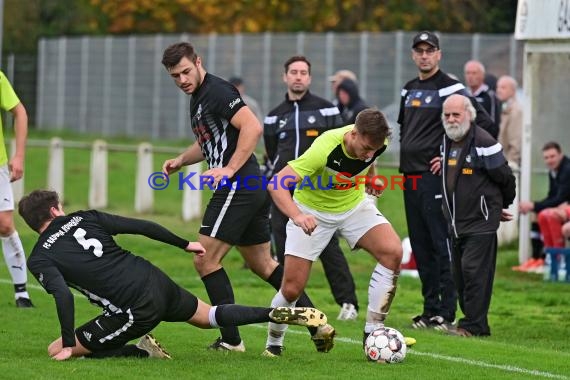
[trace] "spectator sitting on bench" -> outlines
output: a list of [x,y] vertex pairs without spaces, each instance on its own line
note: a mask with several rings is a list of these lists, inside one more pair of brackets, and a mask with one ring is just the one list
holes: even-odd
[[[542,149],[543,158],[546,166],[549,170],[549,189],[547,197],[540,201],[521,201],[519,204],[519,210],[522,215],[532,212],[537,213],[538,226],[541,233],[544,233],[543,225],[545,226],[550,217],[551,212],[547,209],[557,207],[566,202],[570,202],[570,159],[562,153],[560,145],[556,142],[547,142]],[[533,257],[523,264],[513,268],[513,270],[529,272],[533,272],[544,266],[544,256],[543,251],[539,246],[540,240],[533,242]],[[544,241],[544,245],[548,246],[551,242]],[[546,215],[541,216],[542,212]],[[560,231],[560,226],[557,230]]]

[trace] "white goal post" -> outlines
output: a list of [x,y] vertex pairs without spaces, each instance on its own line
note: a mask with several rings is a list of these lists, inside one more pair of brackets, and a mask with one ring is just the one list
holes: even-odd
[[[545,174],[541,151],[543,144],[549,141],[555,141],[560,144],[565,154],[570,154],[570,0],[519,0],[518,5],[515,32],[516,39],[525,41],[523,74],[524,100],[524,116],[521,165],[520,200],[532,200],[541,199],[546,196],[548,180]],[[530,242],[529,237],[530,223],[529,216],[521,216],[519,220],[519,262],[523,262],[530,256]]]

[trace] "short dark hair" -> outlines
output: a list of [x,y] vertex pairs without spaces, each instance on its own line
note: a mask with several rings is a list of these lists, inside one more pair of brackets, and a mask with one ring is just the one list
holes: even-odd
[[376,108],[367,108],[358,113],[355,122],[355,128],[359,134],[372,138],[374,142],[381,143],[391,136],[391,130],[383,113]]
[[19,213],[30,228],[37,232],[45,223],[51,219],[50,209],[53,207],[58,208],[60,201],[57,192],[45,190],[35,190],[26,196],[25,196],[19,201],[18,208]]
[[544,144],[542,150],[543,152],[547,150],[554,149],[559,153],[562,151],[560,146],[557,142],[551,141]]
[[169,46],[163,53],[162,63],[166,69],[170,69],[175,66],[180,62],[183,57],[187,57],[191,62],[195,64],[198,56],[193,47],[190,43],[186,42],[180,42]]
[[309,75],[311,72],[311,64],[308,59],[304,56],[293,56],[288,59],[284,64],[285,73],[287,73],[291,64],[295,62],[304,62],[308,65]]

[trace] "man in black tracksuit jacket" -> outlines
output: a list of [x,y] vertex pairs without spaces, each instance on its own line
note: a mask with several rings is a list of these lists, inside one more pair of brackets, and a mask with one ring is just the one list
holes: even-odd
[[460,95],[452,95],[444,102],[442,117],[446,134],[443,138],[442,149],[442,170],[443,212],[449,227],[452,244],[452,271],[458,293],[459,304],[464,316],[451,332],[463,336],[489,336],[490,332],[487,316],[491,299],[497,252],[497,231],[500,221],[509,220],[513,217],[503,210],[511,204],[515,196],[515,178],[505,159],[501,145],[487,132],[472,122],[475,118],[475,111],[467,97]]
[[[264,120],[264,140],[269,167],[274,169],[264,174],[269,178],[286,166],[288,162],[297,158],[307,150],[318,136],[328,130],[340,127],[345,125],[337,107],[328,101],[309,92],[310,80],[310,62],[303,56],[293,56],[284,65],[283,79],[288,88],[285,100],[269,113]],[[336,302],[343,307],[338,319],[355,319],[358,306],[354,281],[344,254],[340,248],[338,239],[335,235],[320,256],[328,282]],[[286,225],[289,219],[272,203],[271,214],[271,226],[276,252],[279,262],[284,263],[284,255],[286,235]],[[342,313],[346,306],[355,311],[348,317]]]

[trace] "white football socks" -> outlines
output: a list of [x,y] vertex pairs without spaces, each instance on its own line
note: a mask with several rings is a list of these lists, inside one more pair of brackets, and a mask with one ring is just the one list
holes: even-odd
[[15,294],[15,299],[22,297],[29,298],[28,292],[24,289],[27,281],[27,274],[26,259],[23,247],[17,231],[14,231],[10,236],[4,237],[0,237],[5,261],[10,272],[13,283],[18,289]]
[[[287,324],[277,324],[269,321],[268,326],[268,335],[266,343],[266,347],[271,346],[283,346],[284,337],[288,326]],[[283,306],[288,307],[295,307],[296,301],[292,302],[288,302],[279,290],[273,298],[271,303],[271,307],[279,307]]]
[[378,328],[384,326],[384,321],[388,313],[396,291],[396,284],[398,276],[393,273],[395,272],[378,263],[373,272],[369,283],[368,296],[368,305],[366,322],[364,330],[367,334]]

